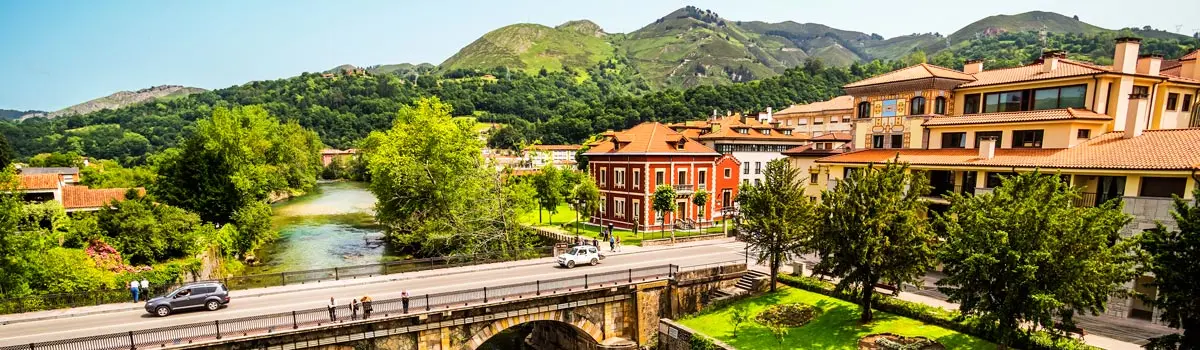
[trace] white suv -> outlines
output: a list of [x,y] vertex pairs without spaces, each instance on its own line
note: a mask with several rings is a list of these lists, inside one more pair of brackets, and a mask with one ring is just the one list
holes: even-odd
[[604,258],[599,252],[596,247],[589,245],[580,245],[572,248],[565,253],[558,256],[558,265],[568,268],[572,268],[577,265],[582,264],[597,265],[600,260]]

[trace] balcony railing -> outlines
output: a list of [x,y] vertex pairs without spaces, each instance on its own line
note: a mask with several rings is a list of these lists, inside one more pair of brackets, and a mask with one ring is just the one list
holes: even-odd
[[673,185],[674,189],[677,193],[681,193],[685,192],[690,193],[695,191],[694,185],[690,184],[677,184]]
[[1123,196],[1119,194],[1114,195],[1112,194],[1103,194],[1084,192],[1080,193],[1080,197],[1074,200],[1073,204],[1078,207],[1094,207],[1099,206],[1110,200],[1123,198]]

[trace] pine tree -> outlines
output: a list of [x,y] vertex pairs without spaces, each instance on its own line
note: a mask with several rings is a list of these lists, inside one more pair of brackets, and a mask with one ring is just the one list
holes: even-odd
[[1171,335],[1154,341],[1155,344],[1162,344],[1164,349],[1200,349],[1200,307],[1197,298],[1200,294],[1200,250],[1200,203],[1194,198],[1200,198],[1200,187],[1193,192],[1192,203],[1177,197],[1174,201],[1172,215],[1180,229],[1173,231],[1160,224],[1154,229],[1146,232],[1141,238],[1142,248],[1151,256],[1146,268],[1156,276],[1151,286],[1158,288],[1154,298],[1144,298],[1162,312],[1160,319],[1170,327],[1183,329],[1183,335]]

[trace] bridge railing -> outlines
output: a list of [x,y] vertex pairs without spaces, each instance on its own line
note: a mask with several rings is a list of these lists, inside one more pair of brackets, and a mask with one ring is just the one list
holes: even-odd
[[[507,257],[495,255],[461,255],[392,261],[382,263],[264,274],[233,276],[219,280],[230,290],[236,290],[348,279],[460,266],[507,261],[528,257]],[[71,293],[59,293],[0,298],[0,314],[20,313],[34,311],[87,306],[130,301],[131,293],[127,288]],[[163,295],[182,285],[179,284],[160,286],[152,286],[149,291],[141,297],[147,299],[155,295]],[[553,250],[552,246],[534,248],[530,253],[540,257],[549,256]]]
[[[37,343],[0,347],[0,350],[116,350],[156,348],[233,337],[271,333],[304,327],[315,327],[367,317],[360,311],[353,316],[349,305],[340,305],[334,308],[315,308],[279,313],[101,335]],[[675,265],[662,265],[519,283],[447,292],[410,296],[406,303],[402,298],[383,299],[371,302],[372,313],[369,317],[397,317],[401,315],[517,299],[595,288],[608,288],[619,285],[672,278],[681,268]],[[736,261],[697,265],[712,267],[741,263]]]

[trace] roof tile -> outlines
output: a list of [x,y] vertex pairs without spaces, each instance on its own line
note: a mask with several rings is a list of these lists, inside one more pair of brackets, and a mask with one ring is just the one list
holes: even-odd
[[[129,189],[123,188],[91,189],[85,186],[67,186],[63,188],[63,208],[68,209],[99,208],[108,206],[112,201],[122,201],[126,199],[125,196]],[[144,195],[146,189],[142,188],[136,188],[140,193]]]
[[775,113],[777,115],[783,115],[797,113],[803,113],[818,112],[832,110],[847,110],[852,109],[854,97],[847,95],[842,95],[829,100],[800,105],[793,105],[786,108]]
[[[698,142],[688,139],[681,134],[657,122],[645,122],[627,130],[613,133],[612,140],[598,142],[585,154],[589,155],[622,154],[669,153],[703,154],[718,155],[718,153]],[[678,149],[668,141],[672,139],[685,140],[683,150]]]
[[61,175],[54,173],[41,173],[37,174],[22,174],[18,175],[19,181],[19,188],[25,190],[37,190],[58,189],[60,185],[60,181]]
[[916,65],[886,73],[845,85],[843,87],[848,88],[903,81],[934,77],[966,81],[973,81],[977,78],[960,71],[933,65],[922,63]]
[[1037,62],[1025,66],[1010,68],[987,70],[974,74],[975,80],[958,86],[958,88],[965,88],[1015,82],[1066,77],[1087,75],[1111,71],[1109,67],[1095,65],[1090,63],[1060,58],[1058,67],[1050,72],[1043,72],[1043,62]]

